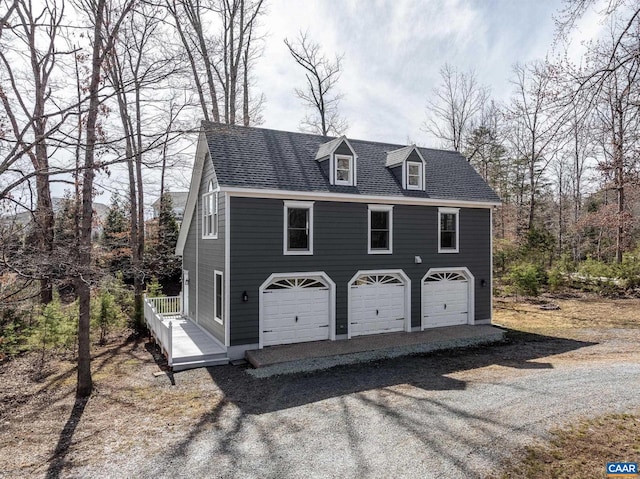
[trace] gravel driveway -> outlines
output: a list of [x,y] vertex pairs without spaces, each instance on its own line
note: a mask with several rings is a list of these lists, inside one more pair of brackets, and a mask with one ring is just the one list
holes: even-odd
[[310,374],[254,380],[240,368],[228,366],[175,374],[176,383],[208,379],[216,382],[227,398],[213,414],[207,414],[162,455],[111,462],[97,470],[74,470],[75,474],[120,477],[168,477],[277,478],[436,477],[459,478],[482,477],[499,467],[502,460],[537,438],[544,438],[549,429],[578,417],[634,410],[640,408],[640,335],[638,330],[611,331],[608,338],[597,337],[597,342],[575,340],[520,338],[508,344],[457,352],[394,359],[362,365],[347,366]]

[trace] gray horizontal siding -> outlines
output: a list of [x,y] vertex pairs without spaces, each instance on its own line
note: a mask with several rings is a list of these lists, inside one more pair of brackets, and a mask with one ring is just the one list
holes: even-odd
[[[231,236],[230,283],[231,345],[258,343],[259,287],[270,274],[277,272],[325,271],[336,284],[336,334],[347,334],[347,283],[358,270],[391,269],[402,269],[412,280],[412,326],[420,326],[420,282],[430,267],[467,267],[476,278],[475,319],[486,319],[490,317],[490,287],[480,288],[480,280],[490,282],[490,211],[486,209],[460,209],[460,254],[437,254],[438,207],[395,205],[393,209],[394,223],[393,255],[368,255],[367,248],[368,205],[358,203],[314,202],[314,254],[310,256],[283,256],[283,200],[242,198],[232,197],[231,202]],[[250,300],[244,304],[241,299],[243,291],[247,291]],[[422,256],[422,264],[415,264],[414,256]]]
[[224,272],[225,260],[225,252],[224,243],[226,229],[225,206],[226,196],[219,193],[218,222],[218,239],[202,239],[202,214],[203,208],[202,195],[207,192],[209,181],[216,183],[215,174],[210,159],[205,159],[195,211],[190,225],[183,256],[183,268],[189,271],[190,278],[189,291],[189,316],[224,344],[225,338],[225,331],[224,326],[214,320],[214,270]]

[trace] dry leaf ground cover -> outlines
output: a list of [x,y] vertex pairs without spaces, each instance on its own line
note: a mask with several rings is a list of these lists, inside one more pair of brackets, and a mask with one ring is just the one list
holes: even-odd
[[108,345],[95,348],[92,366],[95,392],[86,404],[74,402],[76,371],[72,361],[52,357],[42,371],[37,355],[26,355],[0,364],[0,477],[27,477],[40,476],[57,477],[64,469],[68,471],[91,462],[108,460],[109,453],[139,455],[153,454],[180,437],[182,431],[222,400],[223,396],[212,381],[184,386],[172,386],[168,375],[153,376],[161,370],[154,358],[155,350],[145,339],[131,340],[120,336],[111,338]]

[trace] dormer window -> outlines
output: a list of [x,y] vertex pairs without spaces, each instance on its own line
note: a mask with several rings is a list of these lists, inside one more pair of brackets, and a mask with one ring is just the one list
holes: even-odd
[[351,156],[335,155],[335,184],[338,185],[353,186],[353,157]]
[[387,152],[386,166],[392,173],[405,190],[410,190],[425,191],[425,161],[419,149],[414,145],[408,146]]
[[423,190],[423,164],[420,162],[406,161],[406,174],[407,176],[406,181],[407,189],[412,190]]
[[345,136],[341,136],[319,146],[316,156],[316,160],[320,165],[321,169],[331,185],[350,186],[357,186],[357,154]]

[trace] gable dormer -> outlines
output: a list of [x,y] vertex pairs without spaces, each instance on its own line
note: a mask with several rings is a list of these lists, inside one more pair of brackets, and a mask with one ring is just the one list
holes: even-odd
[[341,136],[319,146],[316,156],[316,161],[320,162],[323,171],[329,179],[330,184],[341,186],[357,186],[357,155],[345,136]]
[[386,166],[391,171],[401,184],[403,189],[410,190],[425,191],[425,183],[426,163],[419,150],[414,144],[393,151],[387,152]]

